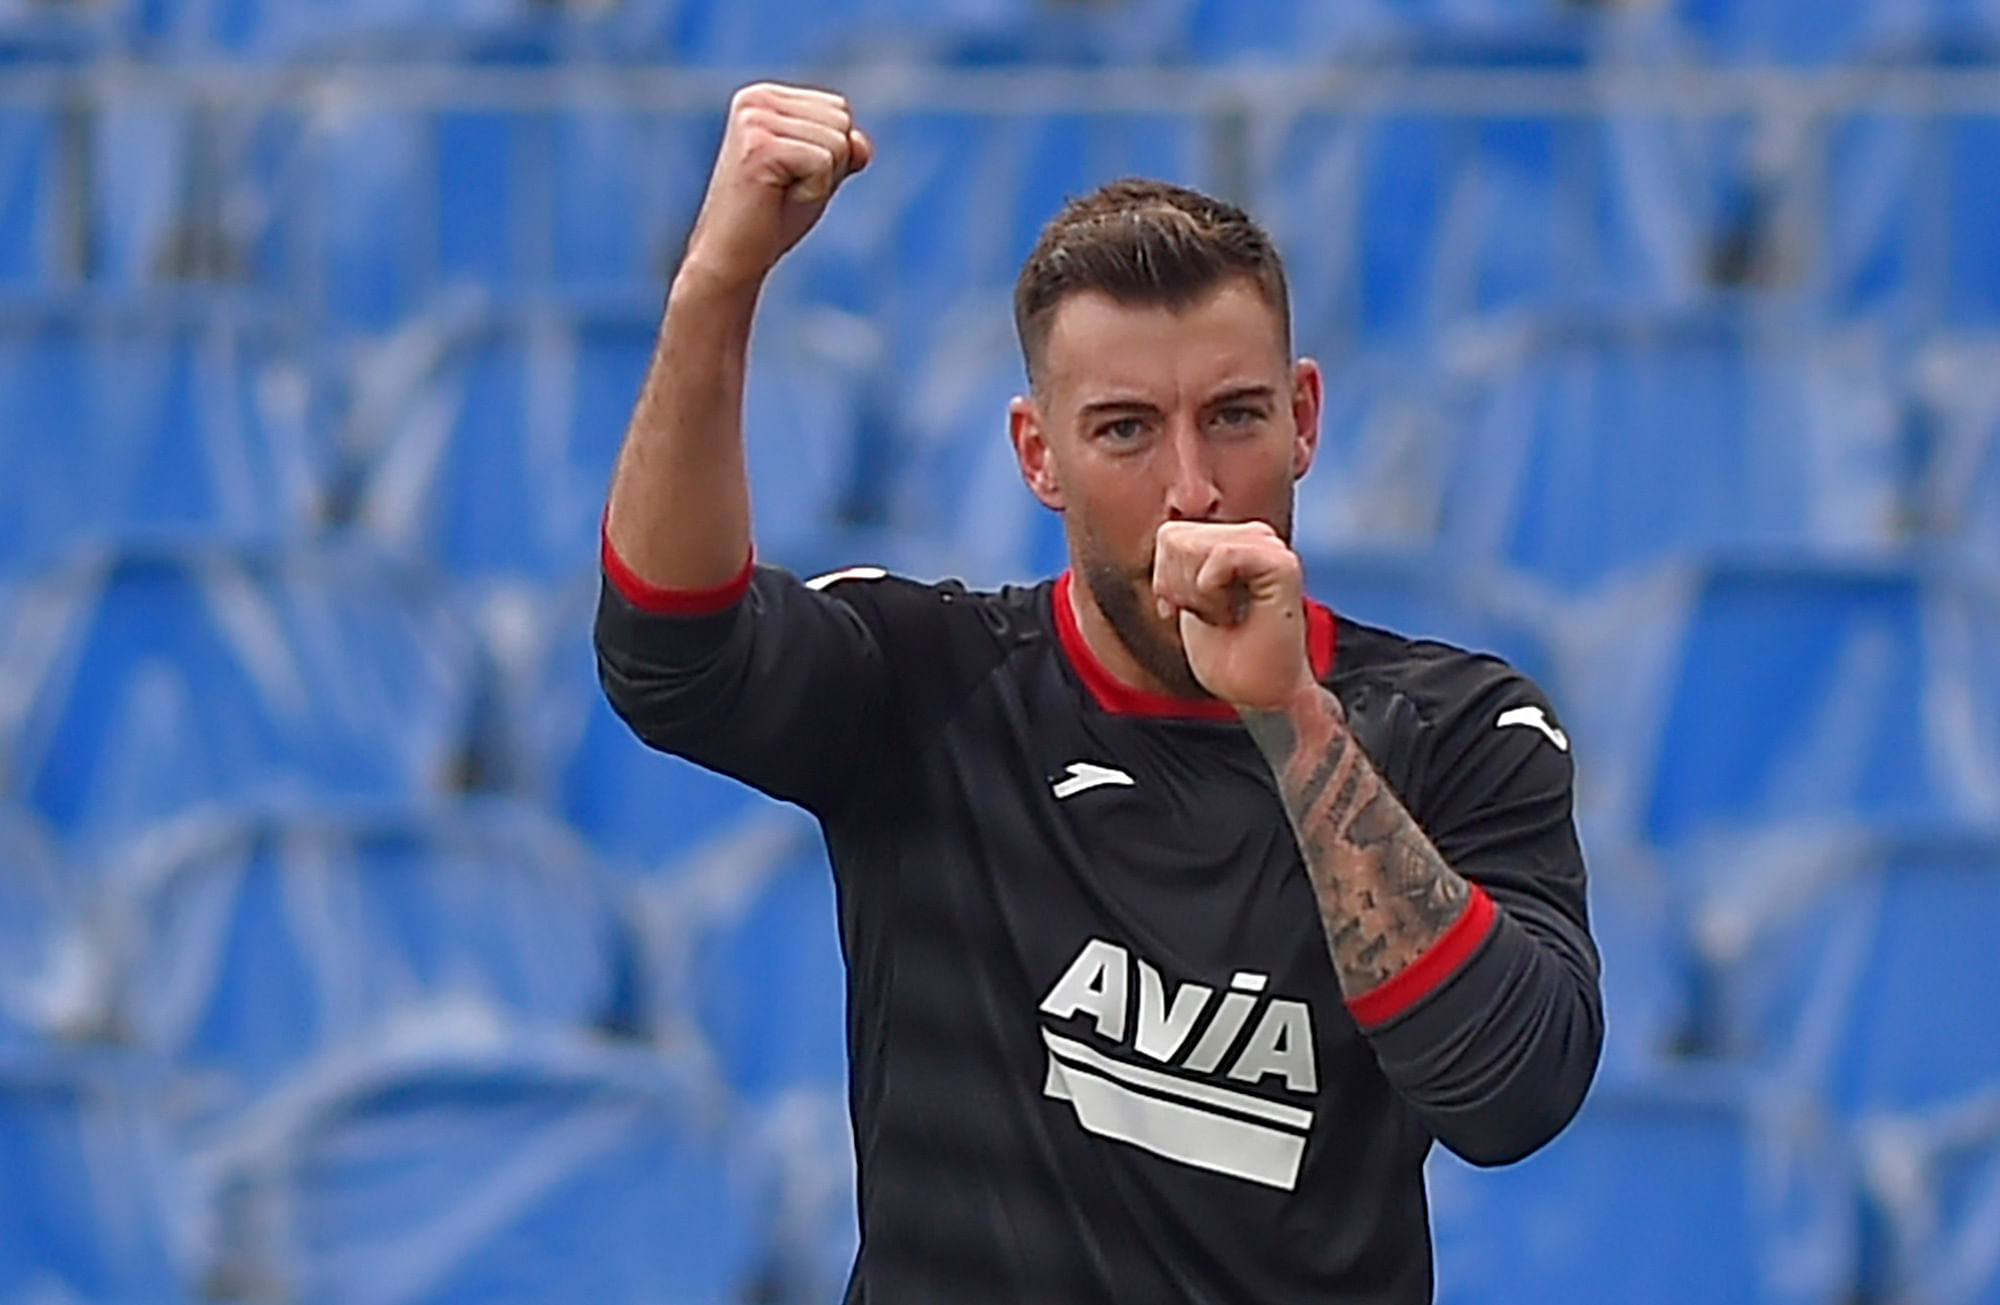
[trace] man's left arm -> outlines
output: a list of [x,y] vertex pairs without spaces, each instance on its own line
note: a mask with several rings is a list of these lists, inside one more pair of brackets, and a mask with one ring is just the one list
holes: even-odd
[[[1448,860],[1390,787],[1350,731],[1338,699],[1318,687],[1284,710],[1243,710],[1244,723],[1270,762],[1298,838],[1347,1005],[1391,1081],[1448,1147],[1474,1164],[1504,1164],[1526,1156],[1555,1136],[1578,1109],[1596,1071],[1603,1031],[1597,959],[1585,916],[1582,862],[1571,817],[1568,755],[1531,729],[1494,730],[1501,707],[1480,714],[1494,745],[1460,780],[1462,812],[1438,840],[1464,852]],[[1504,763],[1505,775],[1482,774]]]
[[[1572,822],[1569,753],[1530,729],[1488,730],[1451,762],[1463,770],[1447,803],[1454,816],[1434,843],[1352,734],[1340,701],[1313,680],[1303,652],[1298,559],[1265,527],[1178,523],[1162,529],[1156,559],[1155,592],[1180,610],[1190,664],[1211,692],[1235,705],[1272,768],[1301,848],[1342,992],[1390,1081],[1448,1147],[1474,1164],[1503,1164],[1522,1158],[1555,1136],[1579,1108],[1596,1069],[1603,1029],[1597,958],[1585,917],[1583,869]],[[1477,713],[1499,705],[1492,699],[1469,706]]]

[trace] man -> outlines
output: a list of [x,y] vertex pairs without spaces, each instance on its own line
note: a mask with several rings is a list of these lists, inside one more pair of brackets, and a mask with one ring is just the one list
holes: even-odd
[[856,571],[807,584],[753,563],[739,405],[760,282],[873,152],[841,97],[761,85],[739,93],[621,457],[606,516],[598,653],[610,700],[643,739],[803,805],[822,820],[838,881],[863,1237],[847,1299],[871,1305],[1429,1301],[1433,1289],[1421,1164],[1434,1139],[1480,1165],[1524,1157],[1561,1129],[1584,1098],[1602,1041],[1597,958],[1587,929],[1567,739],[1538,690],[1497,661],[1351,624],[1305,598],[1290,536],[1293,486],[1315,454],[1323,379],[1312,361],[1292,361],[1283,269],[1262,232],[1236,208],[1159,183],[1121,182],[1071,205],[1050,224],[1020,277],[1015,308],[1032,393],[1010,407],[1011,436],[1030,490],[1063,516],[1072,566],[1055,582],[990,595]]

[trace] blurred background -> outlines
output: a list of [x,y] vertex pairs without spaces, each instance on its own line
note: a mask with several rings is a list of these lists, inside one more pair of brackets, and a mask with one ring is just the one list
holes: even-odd
[[880,151],[769,287],[748,398],[760,555],[808,573],[863,561],[990,584],[1059,568],[1060,529],[1018,485],[1002,405],[1022,385],[1006,303],[1016,265],[1062,199],[1131,172],[1188,182],[1247,204],[1289,257],[1300,345],[1331,370],[1325,452],[1301,491],[1299,543],[1316,593],[1352,616],[1503,653],[1545,684],[1575,742],[1612,1030],[1598,1089],[1573,1129],[1523,1166],[1479,1173],[1441,1155],[1430,1169],[1442,1302],[2000,1303],[2000,0],[0,0],[0,1302],[835,1302],[854,1242],[832,889],[811,821],[631,743],[598,698],[589,642],[601,495],[733,88],[778,73],[847,91]]

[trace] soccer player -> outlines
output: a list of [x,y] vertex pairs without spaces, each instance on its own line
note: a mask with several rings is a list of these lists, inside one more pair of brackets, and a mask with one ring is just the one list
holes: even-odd
[[1240,209],[1174,186],[1127,180],[1072,203],[1051,221],[1019,277],[1015,311],[1031,392],[1010,405],[1010,432],[1028,488],[1063,518],[1071,565],[1055,581],[988,594],[858,570],[810,583],[754,562],[740,410],[754,307],[764,278],[874,150],[838,95],[765,84],[739,92],[618,465],[606,515],[597,646],[609,699],[642,739],[806,807],[822,822],[837,880],[863,1235],[847,1298],[867,1305],[1356,1302],[1414,1305],[1433,1296],[1422,1163],[1435,1140],[1476,1164],[1507,1164],[1547,1143],[1580,1107],[1600,1053],[1602,1008],[1573,811],[1570,744],[1543,694],[1500,661],[1354,624],[1305,597],[1290,537],[1294,484],[1314,459],[1322,373],[1291,355],[1286,279],[1269,239]]

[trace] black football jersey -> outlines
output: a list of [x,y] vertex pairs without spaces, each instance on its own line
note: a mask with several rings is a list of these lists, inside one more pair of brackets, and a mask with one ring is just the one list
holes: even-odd
[[1067,577],[990,594],[860,571],[809,583],[764,566],[724,592],[684,596],[647,589],[608,552],[596,643],[610,701],[644,740],[808,808],[822,823],[837,881],[862,1235],[847,1300],[855,1305],[1429,1302],[1433,1279],[1422,1164],[1435,1139],[1478,1164],[1515,1160],[1554,1135],[1580,1104],[1596,1066],[1603,1021],[1572,802],[1570,743],[1540,690],[1501,661],[1355,624],[1309,605],[1314,670],[1345,706],[1352,731],[1449,863],[1475,885],[1472,907],[1440,943],[1379,990],[1343,998],[1298,847],[1267,764],[1228,705],[1148,696],[1110,677],[1077,633]]

